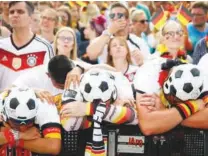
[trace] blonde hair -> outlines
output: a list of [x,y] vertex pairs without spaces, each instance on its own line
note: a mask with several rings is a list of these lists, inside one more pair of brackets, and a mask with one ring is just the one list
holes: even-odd
[[96,4],[88,4],[88,6],[86,8],[86,12],[83,12],[81,13],[81,17],[80,21],[85,27],[88,23],[89,24],[90,21],[94,18],[100,15],[100,13],[101,15],[100,10]]
[[44,13],[48,12],[51,16],[51,13],[55,18],[54,17],[56,25],[58,24],[59,20],[58,14],[57,14],[56,10],[51,8],[48,8],[44,10],[41,14],[41,17]]
[[127,50],[127,54],[126,59],[129,64],[132,64],[132,62],[130,54],[130,50],[127,43],[126,39],[125,39],[121,37],[113,37],[115,38],[111,38],[108,44],[107,50],[108,50],[107,60],[107,64],[112,66],[113,67],[114,67],[113,58],[111,54],[110,53],[111,49],[111,45],[112,41],[116,39],[119,40],[120,43],[124,43],[125,46]]
[[70,57],[68,56],[70,59],[75,60],[77,59],[77,42],[75,33],[73,29],[69,27],[63,27],[59,29],[55,36],[54,43],[54,47],[55,55],[58,55],[57,42],[58,37],[61,32],[64,31],[68,31],[73,35],[74,41],[74,45],[72,50],[71,53]]
[[137,19],[142,15],[144,15],[146,18],[146,15],[144,11],[140,9],[133,11],[133,14],[132,12],[130,19],[131,17],[131,21],[135,22],[139,20]]

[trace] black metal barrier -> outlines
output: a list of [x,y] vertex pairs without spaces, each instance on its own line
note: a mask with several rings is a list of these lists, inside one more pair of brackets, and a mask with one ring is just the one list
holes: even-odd
[[[207,131],[182,127],[178,127],[166,133],[160,135],[148,136],[144,136],[141,132],[138,126],[128,125],[107,125],[108,133],[108,147],[107,156],[208,156],[208,138]],[[68,132],[62,131],[62,151],[58,156],[83,156],[76,153],[81,148],[78,144],[78,139],[79,131]]]
[[138,126],[126,126],[120,125],[122,126],[109,126],[109,130],[108,134],[109,138],[108,143],[108,156],[208,156],[207,149],[207,142],[208,144],[207,136],[205,132],[201,130],[193,129],[182,127],[178,127],[166,133],[160,135],[148,136],[144,137],[138,127]]

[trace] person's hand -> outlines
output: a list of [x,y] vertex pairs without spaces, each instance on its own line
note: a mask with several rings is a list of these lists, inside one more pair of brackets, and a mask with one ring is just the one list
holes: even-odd
[[199,99],[194,102],[198,105],[199,111],[204,109],[206,107],[206,103],[201,99]]
[[73,102],[69,102],[71,103],[66,104],[61,108],[60,113],[61,117],[70,117],[68,116],[78,117],[85,116],[86,114],[87,104],[83,102],[75,101]]
[[114,105],[125,106],[130,106],[135,108],[135,100],[125,99],[126,100],[120,99],[118,98],[114,103]]
[[65,82],[64,89],[69,89],[70,85],[73,84],[73,88],[75,89],[79,84],[80,80],[79,82],[80,78],[80,75],[81,77],[82,72],[79,67],[75,67],[72,71],[68,72],[66,78]]
[[160,110],[165,108],[161,101],[159,96],[155,94],[141,94],[139,100],[138,99],[138,104],[141,106],[146,106],[149,110],[153,111],[154,110]]
[[39,129],[38,129],[35,127],[31,127],[31,128],[27,130],[24,132],[20,132],[20,139],[25,140],[33,140],[41,137]]
[[54,98],[50,92],[43,90],[37,90],[36,88],[35,92],[37,97],[43,102],[45,99],[49,104],[53,104],[54,102]]
[[121,30],[125,29],[125,28],[127,25],[127,23],[125,19],[119,19],[111,22],[109,27],[108,30],[110,34],[114,34]]
[[144,60],[143,57],[142,53],[138,50],[133,50],[135,51],[131,52],[131,56],[133,60],[133,61],[136,65],[141,66],[142,65]]

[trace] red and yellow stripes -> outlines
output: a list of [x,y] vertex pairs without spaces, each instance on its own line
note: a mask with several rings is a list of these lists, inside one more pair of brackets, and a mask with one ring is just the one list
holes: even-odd
[[91,102],[87,102],[86,105],[87,105],[86,108],[86,114],[87,116],[95,114],[94,113],[93,108],[93,104]]
[[43,130],[43,134],[44,138],[52,138],[61,139],[61,132],[60,128],[56,127],[48,127],[50,128],[46,128]]
[[192,20],[192,18],[191,14],[187,8],[186,8],[182,5],[180,10],[178,14],[177,13],[177,18],[180,22],[182,24],[185,26]]
[[107,147],[107,137],[103,137],[104,145],[104,149],[95,150],[91,148],[93,147],[89,145],[86,146],[85,151],[85,155],[88,156],[106,156],[107,155],[106,151]]
[[133,120],[132,118],[131,120],[132,113],[132,109],[127,107],[117,107],[115,114],[112,116],[112,123],[121,124],[126,122],[130,122],[128,121]]

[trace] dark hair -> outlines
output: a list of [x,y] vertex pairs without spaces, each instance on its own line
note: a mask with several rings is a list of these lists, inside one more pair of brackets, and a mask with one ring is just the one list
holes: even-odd
[[64,6],[60,6],[57,10],[58,11],[62,11],[67,14],[68,18],[67,25],[65,26],[71,27],[72,26],[72,22],[70,10],[68,7],[63,5]]
[[66,77],[68,72],[70,72],[75,66],[73,62],[68,57],[64,55],[57,55],[55,56],[49,61],[48,66],[48,71],[52,79],[56,82],[60,84],[64,84],[65,82]]
[[28,10],[28,14],[31,15],[34,13],[34,8],[35,10],[33,3],[29,1],[11,1],[13,2],[9,2],[9,9],[13,6],[17,4],[17,3],[24,2],[26,5],[26,9]]
[[199,8],[203,9],[206,14],[207,12],[208,6],[205,2],[199,1],[197,1],[192,4],[191,9],[195,8]]
[[117,3],[113,3],[110,7],[110,14],[112,10],[112,9],[120,7],[120,8],[124,8],[126,12],[126,17],[128,20],[129,16],[129,11],[127,7],[123,4],[119,2],[115,2]]

